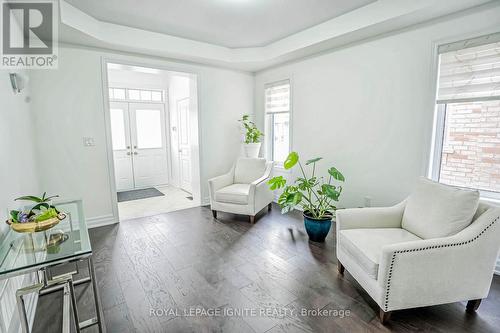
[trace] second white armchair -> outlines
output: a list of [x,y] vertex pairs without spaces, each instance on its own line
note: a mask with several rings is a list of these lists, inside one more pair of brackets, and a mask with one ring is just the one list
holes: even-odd
[[209,181],[210,198],[211,208],[214,218],[217,218],[217,211],[227,212],[236,214],[249,215],[251,224],[255,222],[255,215],[267,206],[270,211],[274,195],[267,183],[270,178],[272,170],[273,162],[269,162],[262,158],[239,158],[228,173],[211,179]]
[[345,268],[380,306],[380,319],[383,323],[387,321],[392,310],[396,310],[464,301],[468,301],[467,312],[473,312],[478,308],[481,300],[487,297],[500,244],[500,209],[483,202],[478,202],[479,192],[461,190],[422,179],[414,192],[404,201],[392,207],[346,209],[336,211],[338,271],[343,274]]

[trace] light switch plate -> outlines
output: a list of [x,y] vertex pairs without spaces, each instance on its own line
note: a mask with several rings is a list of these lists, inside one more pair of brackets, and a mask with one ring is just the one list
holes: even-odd
[[86,148],[87,147],[95,146],[95,142],[93,137],[83,137],[83,144]]

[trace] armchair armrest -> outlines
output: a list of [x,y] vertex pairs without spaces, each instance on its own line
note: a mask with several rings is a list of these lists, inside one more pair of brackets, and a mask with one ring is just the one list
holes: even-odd
[[340,209],[336,211],[336,221],[337,231],[346,229],[367,228],[397,228],[401,227],[402,218],[406,202],[404,201],[400,203],[390,207],[353,208],[347,209]]
[[267,162],[266,164],[266,168],[262,177],[259,178],[251,183],[251,186],[256,186],[266,181],[270,178],[273,164],[273,162]]
[[220,189],[229,185],[233,184],[234,180],[234,165],[229,172],[225,174],[209,179],[208,181],[211,199],[214,200],[215,198],[215,192]]
[[263,175],[259,178],[250,184],[249,195],[249,205],[255,208],[253,209],[256,210],[258,209],[254,207],[259,207],[268,203],[268,201],[272,201],[273,194],[269,187],[266,181],[270,179],[273,166],[273,162],[266,162],[266,168]]
[[468,227],[453,236],[400,243],[385,246],[382,251],[378,274],[378,281],[383,291],[381,308],[385,311],[468,300],[485,298],[488,293],[500,244],[500,209],[490,208]]

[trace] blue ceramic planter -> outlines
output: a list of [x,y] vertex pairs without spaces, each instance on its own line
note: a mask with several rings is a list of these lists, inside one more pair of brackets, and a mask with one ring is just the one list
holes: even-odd
[[328,234],[331,227],[332,216],[326,217],[322,219],[316,219],[306,215],[307,211],[303,213],[305,228],[310,240],[316,242],[324,242],[326,237]]

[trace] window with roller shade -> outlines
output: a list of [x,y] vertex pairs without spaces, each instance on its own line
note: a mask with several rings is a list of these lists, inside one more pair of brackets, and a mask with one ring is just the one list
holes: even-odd
[[276,162],[278,166],[282,165],[290,151],[290,114],[291,110],[290,93],[290,81],[286,80],[266,85],[265,88],[265,126],[266,148],[267,158]]
[[482,190],[482,195],[498,198],[500,190],[500,33],[439,46],[439,61],[438,84],[436,106],[437,113],[436,122],[436,138],[432,168],[432,177],[440,182],[451,185]]

